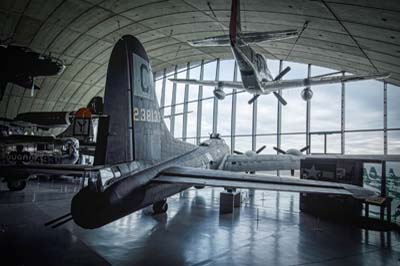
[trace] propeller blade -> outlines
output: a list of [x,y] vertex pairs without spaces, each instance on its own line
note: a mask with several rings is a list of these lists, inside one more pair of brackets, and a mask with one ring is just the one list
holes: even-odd
[[260,95],[256,95],[248,101],[248,104],[252,104]]
[[273,149],[277,151],[277,152],[282,154],[286,154],[287,153],[283,150],[276,147],[273,147]]
[[309,150],[310,146],[308,146],[310,145],[306,146],[301,149],[300,148],[300,152],[303,152]]
[[287,67],[276,76],[274,80],[275,81],[279,80],[291,70],[291,69],[289,66]]
[[236,150],[232,151],[236,154],[240,155],[244,155],[242,154],[244,153]]
[[263,151],[266,147],[266,145],[263,145],[263,146],[256,150],[256,154],[258,154]]
[[276,92],[274,91],[273,93],[278,100],[282,105],[287,105],[287,103],[285,99],[280,95]]

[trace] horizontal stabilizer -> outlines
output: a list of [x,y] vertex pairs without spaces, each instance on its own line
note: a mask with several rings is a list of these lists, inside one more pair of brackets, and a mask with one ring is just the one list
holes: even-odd
[[172,82],[176,83],[180,83],[194,85],[208,86],[215,87],[224,88],[243,89],[243,82],[225,81],[203,80],[189,79],[168,79]]
[[[297,37],[299,31],[295,30],[286,30],[282,31],[258,32],[241,33],[238,38],[247,43],[256,43],[268,41],[277,41]],[[216,36],[198,40],[192,40],[187,42],[192,46],[198,47],[217,46],[230,46],[230,35],[220,35]]]

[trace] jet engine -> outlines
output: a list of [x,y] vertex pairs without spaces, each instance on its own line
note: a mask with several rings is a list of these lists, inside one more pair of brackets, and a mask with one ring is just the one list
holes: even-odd
[[213,91],[214,95],[218,100],[222,100],[224,99],[226,95],[222,88],[218,88]]
[[304,101],[307,101],[311,100],[311,99],[313,95],[313,91],[309,88],[306,88],[302,90],[301,95],[301,96]]

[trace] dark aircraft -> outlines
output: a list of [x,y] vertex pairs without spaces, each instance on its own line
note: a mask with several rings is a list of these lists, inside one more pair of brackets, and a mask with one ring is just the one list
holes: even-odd
[[354,75],[329,77],[329,75],[317,76],[305,79],[283,80],[281,79],[290,71],[290,67],[285,68],[275,77],[272,76],[268,68],[266,58],[252,49],[248,43],[254,43],[268,41],[273,41],[298,37],[298,30],[289,30],[266,32],[256,32],[244,33],[241,28],[240,9],[240,4],[239,0],[232,0],[231,13],[229,28],[229,35],[217,36],[199,40],[188,41],[190,45],[197,47],[208,46],[230,46],[234,57],[239,66],[242,82],[232,81],[198,80],[190,79],[169,79],[174,82],[215,87],[214,94],[217,99],[222,100],[225,98],[225,93],[222,88],[243,89],[254,96],[247,102],[250,104],[260,96],[272,93],[278,99],[281,104],[286,105],[286,101],[278,92],[284,89],[306,87],[301,93],[301,97],[306,101],[311,100],[313,93],[309,86],[373,79],[381,79],[386,78],[391,75],[389,73],[365,75]]
[[99,123],[94,166],[74,165],[70,166],[56,165],[44,166],[30,165],[0,166],[0,171],[5,178],[12,176],[22,178],[35,174],[48,174],[79,175],[88,177],[87,186],[83,187],[73,198],[71,204],[71,217],[65,216],[67,220],[72,219],[81,227],[89,229],[100,227],[152,204],[155,213],[167,212],[167,198],[192,186],[214,186],[230,188],[247,188],[342,195],[364,199],[377,196],[375,192],[361,187],[347,184],[281,177],[270,175],[245,174],[219,170],[219,167],[229,155],[229,147],[217,134],[211,135],[209,139],[197,146],[174,139],[167,128],[160,114],[156,98],[152,73],[148,57],[140,41],[132,36],[123,36],[114,46],[108,66],[104,100],[104,112],[108,117],[105,124]]
[[21,86],[26,89],[39,90],[40,88],[34,84],[34,78],[38,76],[47,76],[58,75],[62,73],[65,67],[62,61],[54,57],[40,54],[32,51],[28,48],[19,46],[9,45],[0,45],[0,102],[2,99],[8,82]]

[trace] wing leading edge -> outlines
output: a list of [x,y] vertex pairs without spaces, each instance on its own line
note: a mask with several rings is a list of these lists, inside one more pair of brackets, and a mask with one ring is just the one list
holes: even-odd
[[194,85],[209,86],[213,87],[226,88],[239,89],[243,89],[243,84],[242,82],[228,81],[220,81],[206,80],[186,79],[175,79],[173,78],[168,80],[175,83],[180,83]]
[[360,199],[374,198],[378,196],[376,192],[362,187],[347,184],[312,180],[298,179],[268,175],[263,175],[245,174],[226,171],[215,170],[185,167],[172,167],[161,172],[153,181],[170,183],[222,187],[249,188],[267,190],[283,191],[307,193],[313,193],[337,195],[345,195]]
[[287,80],[267,81],[263,81],[262,84],[263,88],[269,91],[273,91],[292,88],[301,87],[306,87],[318,85],[332,84],[344,82],[349,82],[365,80],[378,79],[384,79],[389,77],[391,75],[388,73],[381,73],[383,74],[360,75],[335,76],[331,77],[320,77],[312,78]]

